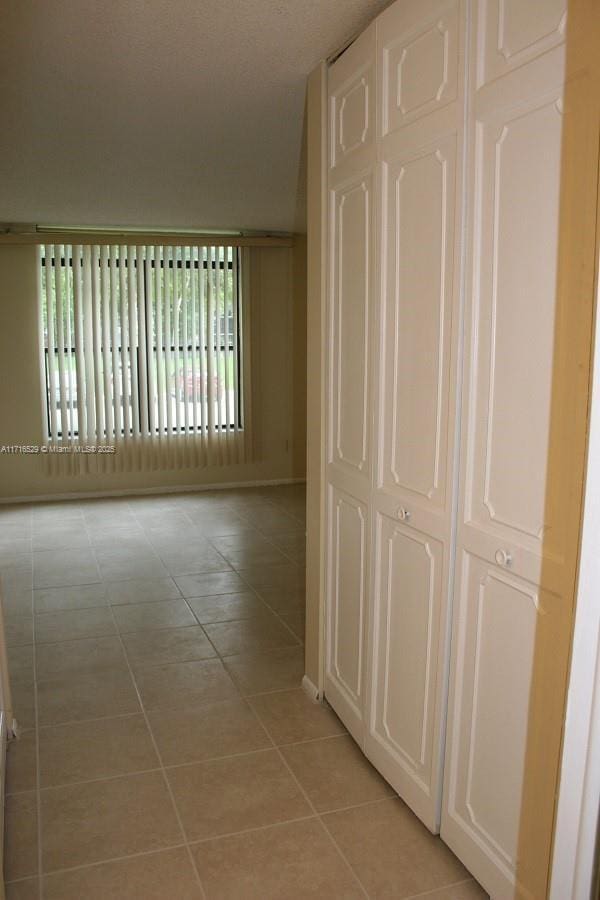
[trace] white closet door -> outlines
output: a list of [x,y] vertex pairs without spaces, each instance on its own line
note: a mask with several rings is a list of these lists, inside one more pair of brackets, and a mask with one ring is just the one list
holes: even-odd
[[460,261],[461,208],[460,165],[462,146],[465,13],[458,0],[410,0],[392,5],[377,21],[380,98],[382,307],[378,359],[377,462],[374,493],[373,602],[369,712],[365,748],[367,755],[429,828],[439,831],[448,643],[448,598],[452,519],[454,440]]
[[366,646],[369,576],[370,504],[372,469],[372,368],[375,135],[375,28],[371,25],[331,68],[329,78],[329,245],[327,358],[328,362],[328,449],[326,479],[327,502],[326,627],[325,689],[327,698],[358,742],[363,743],[366,674]]
[[467,267],[467,332],[462,449],[462,479],[458,529],[449,717],[442,836],[494,898],[530,898],[545,898],[569,638],[569,593],[559,484],[548,484],[550,436],[558,434],[562,412],[553,401],[553,384],[560,376],[554,358],[562,118],[564,1],[481,0],[477,5],[472,56],[469,261]]

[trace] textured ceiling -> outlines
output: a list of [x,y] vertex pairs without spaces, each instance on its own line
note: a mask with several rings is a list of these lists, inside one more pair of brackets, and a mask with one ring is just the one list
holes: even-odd
[[291,230],[302,228],[303,203],[301,154],[306,76],[314,66],[372,19],[390,0],[50,0],[6,0],[0,4],[0,222],[34,222],[39,224],[124,225],[193,228]]

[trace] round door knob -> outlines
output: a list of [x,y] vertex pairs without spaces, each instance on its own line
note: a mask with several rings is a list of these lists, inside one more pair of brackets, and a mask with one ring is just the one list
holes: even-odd
[[409,521],[411,516],[411,512],[404,507],[399,507],[397,514],[398,518],[402,521]]
[[504,549],[498,549],[495,554],[495,560],[498,565],[506,566],[510,566],[512,562],[512,554],[508,551]]

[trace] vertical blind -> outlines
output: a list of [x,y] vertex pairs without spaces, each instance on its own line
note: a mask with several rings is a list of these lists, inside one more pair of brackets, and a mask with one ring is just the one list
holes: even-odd
[[46,429],[49,443],[61,446],[71,458],[114,452],[114,464],[118,467],[146,462],[150,467],[221,464],[242,461],[246,445],[248,413],[244,403],[247,376],[242,279],[242,252],[236,247],[199,246],[45,245],[40,248],[43,365],[46,382]]

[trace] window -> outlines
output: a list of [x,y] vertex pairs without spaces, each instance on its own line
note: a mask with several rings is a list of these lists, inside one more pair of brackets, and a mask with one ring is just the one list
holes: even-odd
[[85,436],[86,440],[110,441],[121,438],[240,431],[243,427],[243,364],[241,265],[239,249],[232,247],[152,246],[44,245],[40,255],[44,367],[46,382],[46,413],[48,438],[64,440]]

